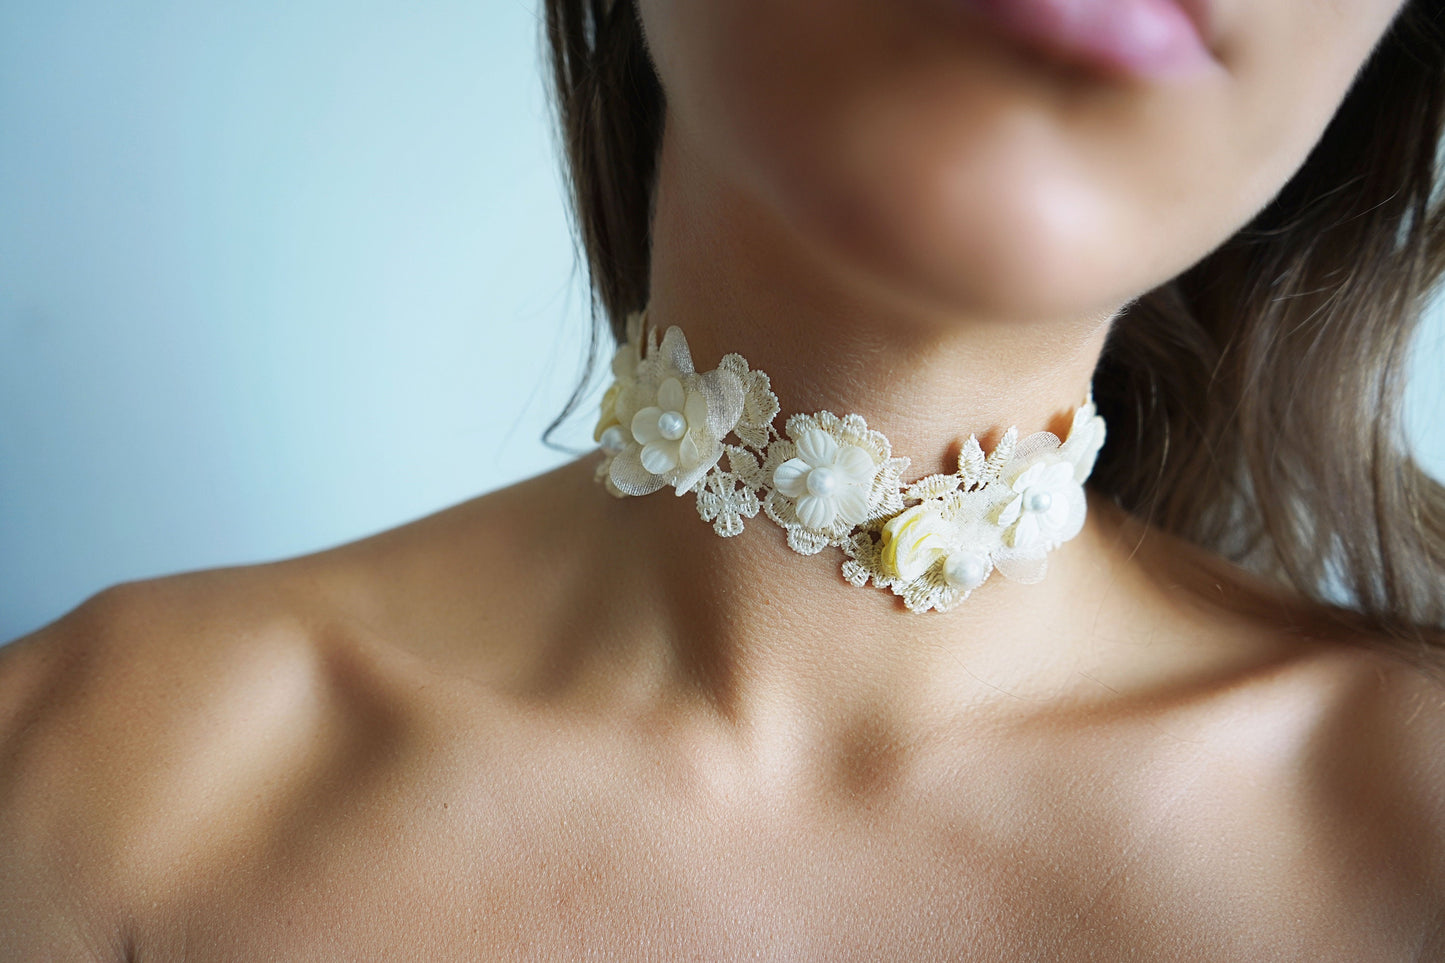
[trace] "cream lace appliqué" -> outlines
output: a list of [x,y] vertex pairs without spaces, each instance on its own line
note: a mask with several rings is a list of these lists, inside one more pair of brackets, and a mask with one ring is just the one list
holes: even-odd
[[1022,437],[1011,427],[987,456],[973,434],[963,444],[956,471],[902,483],[910,459],[892,456],[890,442],[855,413],[840,417],[828,411],[791,415],[780,434],[774,424],[781,407],[765,372],[752,370],[739,354],[727,354],[712,372],[696,372],[682,330],[671,325],[659,341],[643,310],[628,317],[626,342],[618,348],[612,363],[613,383],[605,393],[594,437],[605,451],[595,476],[614,496],[643,495],[671,485],[678,496],[694,494],[699,515],[721,536],[736,536],[760,510],[785,530],[789,547],[807,556],[832,546],[843,551],[842,575],[850,584],[891,589],[912,612],[949,611],[996,571],[1013,581],[1036,582],[1045,575],[1047,553],[1080,532],[1087,511],[1083,487],[1104,441],[1105,428],[1090,395],[1077,411],[1064,441],[1049,431]]

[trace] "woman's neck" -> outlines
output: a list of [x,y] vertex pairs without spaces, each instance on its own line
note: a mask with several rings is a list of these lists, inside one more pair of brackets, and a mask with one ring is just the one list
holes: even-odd
[[[660,331],[674,324],[684,330],[697,370],[709,370],[731,351],[767,373],[783,408],[775,422],[780,428],[792,412],[858,413],[891,441],[894,455],[911,459],[903,481],[956,468],[959,446],[972,432],[988,450],[1007,427],[1065,434],[1074,410],[1084,401],[1113,311],[1081,317],[1021,321],[979,311],[966,317],[905,299],[875,281],[840,267],[835,254],[812,251],[745,191],[716,179],[706,164],[666,141],[660,162],[654,225],[649,321]],[[941,671],[958,676],[963,649],[990,665],[1001,683],[1040,678],[1045,664],[1071,674],[1085,642],[1065,629],[1085,626],[1106,576],[1100,555],[1112,534],[1100,531],[1094,508],[1081,536],[1051,552],[1044,582],[1020,585],[995,576],[949,613],[912,614],[889,592],[849,585],[840,575],[837,549],[803,557],[788,549],[781,531],[759,515],[736,537],[721,538],[697,516],[692,500],[666,489],[642,498],[607,499],[610,523],[624,530],[639,582],[631,587],[689,675],[740,716],[763,706],[907,699],[931,690]]]
[[1048,428],[1063,436],[1074,409],[1083,402],[1112,319],[1121,305],[1075,317],[1018,320],[984,309],[966,313],[920,302],[839,263],[839,253],[816,251],[747,192],[716,177],[711,168],[667,139],[660,160],[652,245],[649,319],[660,331],[674,323],[684,331],[699,371],[714,366],[725,353],[736,352],[769,375],[782,406],[779,424],[792,412],[856,413],[891,440],[895,454],[911,458],[909,478],[951,468],[958,444],[975,432],[985,447],[1012,424],[1023,434]]

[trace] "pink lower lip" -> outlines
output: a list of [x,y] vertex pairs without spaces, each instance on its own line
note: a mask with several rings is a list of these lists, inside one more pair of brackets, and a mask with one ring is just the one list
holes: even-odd
[[1192,20],[1174,0],[955,0],[1021,42],[1069,60],[1128,75],[1150,78],[1188,76],[1217,64]]

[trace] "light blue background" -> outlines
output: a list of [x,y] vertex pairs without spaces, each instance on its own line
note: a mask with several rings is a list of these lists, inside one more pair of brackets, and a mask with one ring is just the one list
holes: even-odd
[[[546,105],[536,0],[411,3],[253,0],[243,3],[63,0],[0,0],[0,641],[30,631],[113,582],[187,569],[284,557],[360,537],[547,469],[573,457],[541,446],[538,435],[563,404],[579,372],[587,323]],[[1445,409],[1445,328],[1436,315],[1418,359],[1411,413],[1432,469],[1445,475],[1445,431],[1433,415]],[[590,443],[591,403],[557,440],[579,447]]]

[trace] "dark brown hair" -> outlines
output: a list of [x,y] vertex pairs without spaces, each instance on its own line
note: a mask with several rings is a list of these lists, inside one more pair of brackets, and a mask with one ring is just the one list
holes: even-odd
[[[1135,300],[1115,319],[1094,378],[1095,399],[1111,430],[1089,484],[1137,517],[1291,586],[1345,623],[1367,628],[1370,642],[1432,672],[1445,668],[1445,489],[1418,466],[1405,441],[1401,415],[1408,354],[1425,305],[1445,267],[1445,214],[1436,195],[1445,107],[1445,0],[1408,0],[1361,69],[1343,103],[1301,168],[1250,223],[1180,276]],[[652,190],[664,111],[663,93],[650,62],[633,0],[546,0],[546,33],[555,109],[580,238],[593,290],[594,337],[586,368],[593,370],[599,338],[620,343],[626,315],[647,304]],[[586,377],[543,440],[576,408],[585,392]]]

